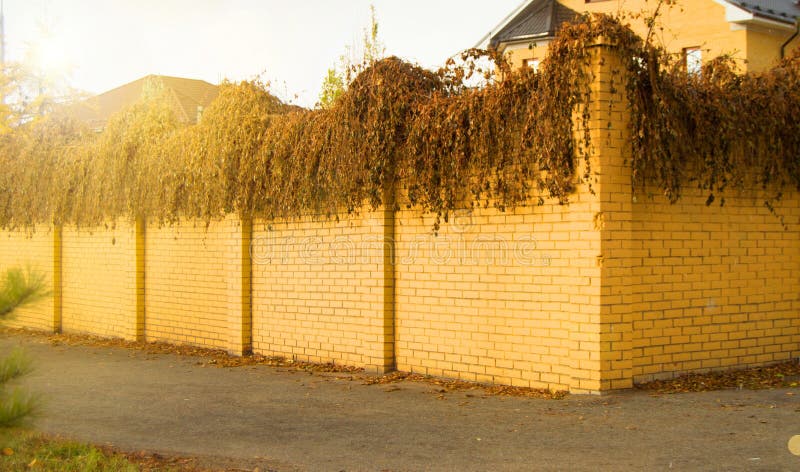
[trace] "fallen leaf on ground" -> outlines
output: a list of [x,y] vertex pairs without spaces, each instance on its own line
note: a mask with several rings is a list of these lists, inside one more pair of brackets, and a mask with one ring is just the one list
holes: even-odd
[[166,354],[200,358],[195,365],[231,368],[260,365],[283,368],[286,372],[331,373],[351,374],[347,379],[360,381],[366,385],[382,385],[408,381],[424,383],[440,387],[437,395],[443,396],[441,392],[481,390],[486,394],[497,396],[523,397],[560,400],[567,396],[569,392],[534,388],[487,384],[450,379],[446,379],[413,373],[396,371],[377,377],[366,374],[362,368],[331,363],[317,363],[301,361],[278,356],[266,356],[259,354],[240,356],[234,356],[223,350],[206,348],[188,345],[179,345],[162,342],[148,342],[132,341],[116,338],[109,339],[96,336],[80,334],[53,334],[17,328],[2,327],[0,334],[21,335],[42,339],[54,346],[64,345],[129,349],[145,353],[149,361],[153,355]]
[[[518,387],[486,384],[449,379],[445,379],[419,374],[395,371],[378,377],[366,377],[363,382],[366,385],[380,385],[408,381],[426,383],[442,387],[433,393],[439,394],[454,391],[461,391],[482,390],[487,394],[499,396],[527,397],[549,399],[564,399],[569,393],[565,391],[553,391],[546,389],[537,389],[526,387]],[[474,396],[468,394],[465,396]]]
[[697,374],[685,374],[672,379],[660,380],[637,384],[635,388],[669,394],[673,393],[696,392],[729,389],[744,389],[754,390],[774,388],[797,388],[799,384],[795,381],[790,382],[786,378],[794,378],[800,374],[800,364],[796,361],[788,361],[782,363],[763,367]]

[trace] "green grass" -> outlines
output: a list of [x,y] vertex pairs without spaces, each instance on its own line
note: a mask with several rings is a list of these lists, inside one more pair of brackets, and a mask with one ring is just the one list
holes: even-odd
[[6,385],[11,381],[26,374],[31,371],[31,362],[27,355],[20,349],[14,349],[10,354],[0,360],[0,427],[21,426],[38,411],[39,400],[36,396],[28,393],[18,387],[10,387]]
[[23,269],[14,267],[6,270],[5,274],[0,274],[0,318],[7,317],[13,312],[15,308],[32,303],[50,294],[46,286],[46,279],[44,274],[31,268]]
[[106,454],[102,451],[90,445],[67,441],[46,438],[34,432],[16,428],[0,429],[0,471],[36,471],[73,472],[135,472],[140,470],[138,466],[121,456]]

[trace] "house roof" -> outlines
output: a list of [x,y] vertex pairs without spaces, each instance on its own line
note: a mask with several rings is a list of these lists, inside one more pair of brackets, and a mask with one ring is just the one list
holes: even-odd
[[155,82],[164,87],[174,98],[175,110],[179,120],[188,123],[196,123],[199,109],[207,107],[218,95],[218,87],[202,80],[190,79],[157,75],[149,75],[88,99],[75,108],[74,112],[77,118],[88,123],[94,128],[102,128],[111,116],[141,99],[145,88],[145,84]]
[[794,23],[796,18],[800,17],[800,4],[795,0],[748,0],[744,1],[736,0],[726,0],[726,2],[734,5],[747,11],[753,15],[785,23]]
[[576,12],[564,6],[555,0],[532,0],[500,28],[498,32],[491,36],[489,40],[489,46],[493,48],[504,42],[523,40],[523,39],[554,36],[559,27],[565,22],[571,20],[577,16]]

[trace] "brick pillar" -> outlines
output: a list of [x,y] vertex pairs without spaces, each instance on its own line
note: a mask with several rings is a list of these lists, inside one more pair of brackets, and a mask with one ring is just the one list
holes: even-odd
[[236,214],[230,214],[225,219],[226,243],[224,261],[227,286],[228,340],[228,352],[234,355],[244,355],[252,352],[251,268],[251,253],[252,221],[249,217],[240,217]]
[[62,278],[62,225],[56,223],[53,227],[53,254],[52,258],[53,266],[53,274],[52,279],[53,287],[52,291],[53,301],[53,307],[52,330],[55,333],[62,333],[62,313],[63,301]]
[[141,342],[146,340],[145,297],[145,255],[146,221],[142,218],[137,218],[135,225],[135,258],[136,272],[135,276],[136,292],[135,296],[136,300],[135,305],[136,309],[134,334],[135,340]]
[[396,331],[395,284],[396,256],[394,196],[394,190],[385,193],[392,195],[390,199],[385,199],[385,205],[382,211],[383,215],[384,240],[383,251],[383,267],[384,271],[383,284],[384,289],[383,298],[384,302],[383,313],[383,365],[379,370],[383,373],[396,370],[396,350],[395,335]]
[[597,179],[596,187],[599,211],[595,218],[597,231],[599,231],[601,252],[598,259],[600,270],[599,343],[600,391],[632,387],[633,369],[633,316],[627,304],[632,302],[633,268],[641,264],[641,260],[635,258],[636,252],[632,239],[632,214],[631,169],[629,161],[630,144],[629,118],[625,93],[625,72],[619,52],[612,46],[599,44],[591,48],[593,73],[592,92],[592,123],[593,171]]
[[361,336],[363,345],[361,349],[364,355],[364,367],[369,373],[382,374],[396,370],[395,333],[395,265],[396,261],[395,246],[395,228],[394,193],[393,189],[385,189],[384,194],[384,205],[369,217],[378,228],[379,234],[374,234],[375,239],[370,241],[380,253],[379,269],[383,271],[375,277],[381,277],[380,285],[376,288],[379,292],[381,304],[375,307],[375,311],[368,321]]

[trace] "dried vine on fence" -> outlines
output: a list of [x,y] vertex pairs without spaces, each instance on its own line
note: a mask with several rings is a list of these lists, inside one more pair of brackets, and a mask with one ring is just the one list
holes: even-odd
[[[504,60],[479,51],[467,51],[462,66],[453,61],[436,74],[393,57],[377,62],[360,74],[338,100],[325,110],[305,110],[280,103],[261,82],[223,83],[220,94],[197,125],[185,126],[174,115],[170,95],[156,88],[144,100],[111,120],[100,134],[88,130],[61,113],[0,135],[0,226],[22,226],[51,221],[91,225],[118,218],[145,217],[167,223],[182,218],[216,219],[230,212],[273,218],[289,218],[309,214],[333,216],[365,207],[406,204],[444,219],[456,208],[493,205],[502,209],[550,200],[566,204],[578,184],[592,185],[594,177],[590,159],[592,145],[588,124],[592,118],[590,48],[599,41],[613,45],[622,61],[614,85],[627,94],[631,115],[631,160],[634,192],[649,188],[675,201],[688,184],[708,191],[710,203],[730,187],[769,189],[768,206],[788,188],[800,188],[800,54],[796,53],[770,71],[742,76],[730,60],[711,60],[698,75],[687,74],[678,59],[648,41],[642,40],[618,20],[599,14],[562,27],[539,71],[524,68],[512,70]],[[466,85],[484,73],[484,86]],[[394,188],[402,187],[402,199],[394,201]],[[493,74],[480,64],[493,60]]]

